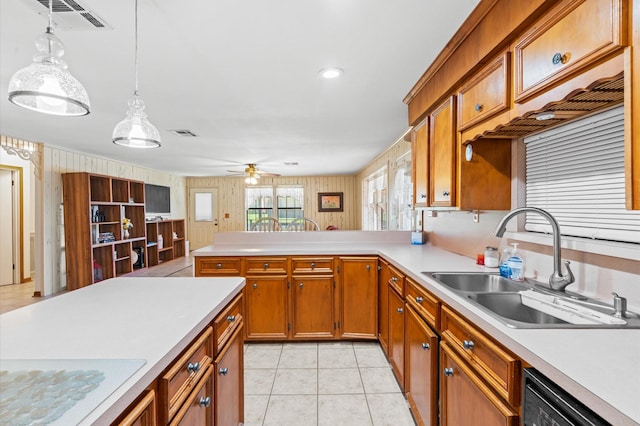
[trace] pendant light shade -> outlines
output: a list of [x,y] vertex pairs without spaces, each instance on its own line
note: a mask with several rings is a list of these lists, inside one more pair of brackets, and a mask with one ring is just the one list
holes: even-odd
[[10,80],[8,90],[8,97],[9,101],[21,107],[31,110],[48,114],[64,116],[82,116],[90,113],[90,104],[88,95],[82,84],[71,75],[62,57],[64,53],[64,44],[53,34],[51,19],[52,0],[49,1],[49,25],[46,32],[37,37],[35,43],[37,52],[33,57],[33,63],[15,73]]
[[162,146],[159,131],[147,120],[147,115],[144,111],[146,105],[139,95],[138,86],[138,1],[135,0],[135,87],[133,95],[128,102],[129,108],[124,119],[116,125],[113,132],[112,139],[115,144],[132,148],[154,148]]
[[160,135],[157,129],[148,121],[146,112],[144,112],[145,104],[136,91],[128,102],[129,108],[125,119],[118,123],[114,129],[113,134],[113,142],[116,144],[133,148],[154,148],[160,146]]

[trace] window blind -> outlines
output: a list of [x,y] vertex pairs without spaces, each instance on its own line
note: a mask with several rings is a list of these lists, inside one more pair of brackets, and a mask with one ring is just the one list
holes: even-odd
[[[526,151],[526,205],[545,209],[558,220],[562,234],[597,239],[640,243],[640,211],[625,210],[624,154],[624,128],[623,105],[570,123],[524,139]],[[551,233],[551,228],[543,217],[535,214],[526,214],[525,229],[529,231]]]

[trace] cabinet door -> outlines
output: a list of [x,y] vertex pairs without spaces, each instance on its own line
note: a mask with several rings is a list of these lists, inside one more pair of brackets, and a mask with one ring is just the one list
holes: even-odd
[[429,205],[434,206],[454,206],[456,201],[455,192],[456,158],[456,143],[454,97],[450,97],[430,114],[429,122],[430,126],[429,143],[429,168],[430,178]]
[[416,206],[428,206],[428,197],[429,183],[428,176],[429,164],[428,157],[429,153],[428,144],[428,133],[427,118],[413,128],[412,133],[412,159],[413,201]]
[[339,272],[341,276],[340,289],[340,318],[339,329],[341,338],[366,338],[377,339],[377,262],[377,257],[354,257],[352,258],[340,258],[340,267]]
[[149,390],[143,398],[132,408],[128,412],[124,418],[120,422],[116,423],[119,426],[157,426],[156,409],[156,402],[155,393],[153,390]]
[[405,314],[405,390],[407,398],[414,413],[414,417],[419,425],[436,425],[438,416],[438,337],[417,313],[407,303]]
[[404,324],[405,320],[404,307],[404,300],[396,292],[392,287],[389,287],[389,331],[390,335],[389,350],[389,358],[395,375],[402,389],[404,390],[404,344],[405,335]]
[[243,392],[244,392],[243,369],[243,346],[242,331],[240,327],[234,334],[227,345],[215,360],[214,367],[214,373],[216,377],[215,384],[215,425],[238,425],[243,423],[244,419]]
[[246,338],[251,339],[271,339],[282,340],[288,338],[287,293],[288,281],[286,276],[251,276],[246,278],[246,286],[244,291],[246,326]]
[[480,426],[515,426],[519,424],[518,414],[506,404],[496,395],[492,391],[444,341],[440,344],[440,379],[441,425],[448,425],[455,426],[469,424]]
[[382,348],[386,355],[388,355],[389,339],[389,287],[388,282],[391,277],[389,266],[387,262],[381,260],[378,281],[378,309],[379,315],[378,322],[379,340]]
[[297,339],[333,338],[335,333],[334,326],[336,319],[334,313],[334,296],[335,292],[333,276],[299,276],[293,278],[292,303],[292,338]]

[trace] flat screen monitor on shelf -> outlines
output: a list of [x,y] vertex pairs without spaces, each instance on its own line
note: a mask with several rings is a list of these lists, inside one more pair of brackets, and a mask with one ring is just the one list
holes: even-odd
[[170,191],[170,187],[150,184],[145,184],[145,211],[147,217],[154,216],[159,216],[166,217],[170,216],[171,210]]

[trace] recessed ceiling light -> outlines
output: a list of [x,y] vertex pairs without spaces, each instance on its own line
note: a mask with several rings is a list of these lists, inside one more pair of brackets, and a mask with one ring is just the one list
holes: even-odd
[[284,165],[289,166],[296,166],[300,163],[296,162],[285,162]]
[[175,129],[173,130],[168,130],[169,132],[179,136],[188,137],[197,137],[197,135],[193,132],[187,129]]
[[342,75],[344,72],[341,68],[331,67],[328,68],[320,69],[319,73],[323,78],[328,79],[333,79],[338,77]]

